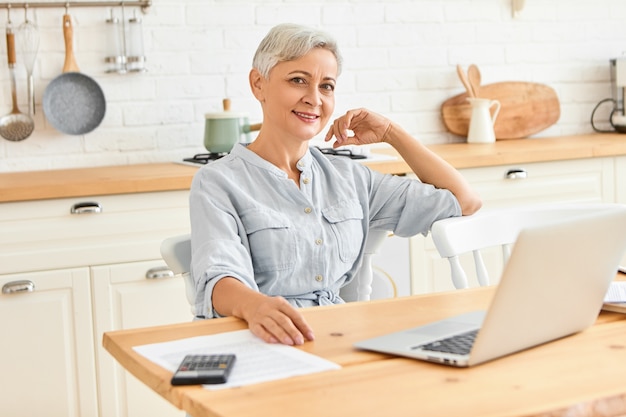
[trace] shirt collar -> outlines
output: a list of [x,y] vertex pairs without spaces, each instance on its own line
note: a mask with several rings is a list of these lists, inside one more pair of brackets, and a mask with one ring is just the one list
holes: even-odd
[[[246,145],[240,144],[236,144],[229,154],[240,158],[248,163],[268,171],[278,176],[287,178],[287,173],[278,168],[255,153],[247,149]],[[309,170],[312,164],[313,158],[311,154],[310,147],[305,154],[297,163],[297,168],[302,172]]]

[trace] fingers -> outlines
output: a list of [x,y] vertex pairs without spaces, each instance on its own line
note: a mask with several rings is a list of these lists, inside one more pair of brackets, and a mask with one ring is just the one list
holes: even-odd
[[[325,137],[325,141],[330,141],[334,135],[336,141],[333,145],[334,148],[347,145],[361,145],[374,143],[382,140],[389,129],[390,121],[379,115],[371,112],[365,109],[359,108],[350,110],[344,115],[336,119],[330,127]],[[352,135],[347,134],[352,131]]]
[[337,146],[341,146],[348,138],[348,131],[350,124],[351,117],[349,111],[346,115],[342,116],[334,121],[331,125],[325,137],[325,141],[329,141],[334,136],[336,139]]
[[336,144],[333,146],[336,147],[352,143],[357,143],[353,140],[356,136],[349,136],[347,131],[353,130],[358,123],[359,118],[363,115],[364,109],[354,109],[348,111],[342,116],[335,120],[330,127],[325,138],[325,141],[329,141],[334,135],[336,139]]
[[314,340],[314,335],[312,330],[298,310],[281,297],[268,297],[267,302],[260,306],[252,319],[248,320],[250,330],[257,336],[269,343],[281,343],[287,345],[301,345],[307,340]]

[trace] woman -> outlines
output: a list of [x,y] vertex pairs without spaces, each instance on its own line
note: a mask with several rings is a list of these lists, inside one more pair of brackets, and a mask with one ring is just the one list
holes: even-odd
[[296,307],[343,303],[338,290],[351,279],[360,266],[364,241],[370,229],[390,230],[400,236],[426,234],[435,220],[474,213],[482,203],[459,173],[390,120],[364,109],[351,110],[334,122],[326,135],[327,142],[335,137],[334,147],[386,142],[395,148],[422,181],[377,173],[345,157],[327,157],[314,147],[309,148],[309,141],[324,129],[334,111],[334,92],[341,69],[341,60],[335,41],[323,32],[301,26],[286,24],[273,28],[259,45],[249,76],[250,86],[263,111],[262,127],[256,139],[247,147],[236,145],[229,155],[200,169],[194,179],[191,190],[192,270],[197,292],[196,306],[202,318],[234,316],[244,319],[253,333],[267,342],[295,345],[314,339],[313,331]]

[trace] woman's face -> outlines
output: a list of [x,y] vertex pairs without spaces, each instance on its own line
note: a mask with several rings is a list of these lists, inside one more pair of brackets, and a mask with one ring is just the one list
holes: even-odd
[[323,48],[316,48],[297,60],[281,62],[274,66],[270,72],[268,80],[258,75],[260,89],[255,90],[255,94],[262,104],[264,113],[264,126],[273,129],[277,129],[279,134],[299,140],[308,140],[323,130],[334,110],[334,92],[337,76],[337,62],[333,53]]

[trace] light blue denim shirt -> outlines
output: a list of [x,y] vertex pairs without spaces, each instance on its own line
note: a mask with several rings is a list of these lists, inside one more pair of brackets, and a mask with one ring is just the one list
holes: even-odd
[[301,172],[299,188],[284,172],[241,145],[236,145],[229,155],[200,168],[193,180],[190,197],[192,260],[191,273],[196,284],[196,311],[202,312],[199,317],[218,317],[212,306],[212,290],[220,278],[227,276],[237,278],[250,288],[272,296],[281,295],[296,307],[343,303],[338,294],[341,287],[351,280],[361,263],[363,246],[369,230],[389,230],[400,236],[406,237],[421,233],[426,234],[435,220],[462,214],[459,205],[452,193],[408,178],[381,174],[343,156],[327,156],[312,147],[296,165]]

